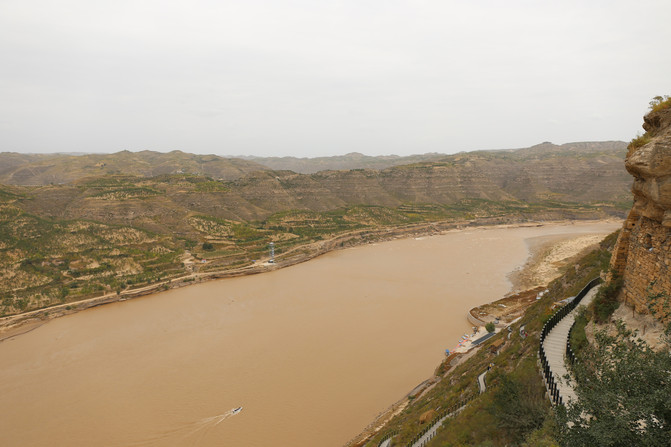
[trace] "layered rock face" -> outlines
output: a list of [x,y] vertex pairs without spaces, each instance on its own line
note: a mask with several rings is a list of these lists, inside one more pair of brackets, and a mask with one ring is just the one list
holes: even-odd
[[610,265],[622,276],[624,282],[621,298],[627,303],[635,306],[637,311],[645,313],[651,312],[663,322],[669,318],[669,297],[671,297],[671,275],[669,269],[671,265],[671,108],[646,114],[643,127],[651,138],[648,143],[630,152],[625,160],[625,167],[635,178],[632,189],[634,196],[634,204],[623,227]]

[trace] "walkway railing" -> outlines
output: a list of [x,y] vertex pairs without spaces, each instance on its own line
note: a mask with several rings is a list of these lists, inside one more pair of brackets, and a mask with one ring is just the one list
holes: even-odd
[[399,431],[400,430],[396,429],[388,433],[383,436],[380,440],[378,444],[378,447],[382,446],[386,441],[399,433]]
[[[460,412],[470,401],[474,399],[477,395],[473,394],[464,399],[461,400],[439,414],[419,433],[412,438],[412,440],[407,443],[407,447],[421,447],[434,437],[437,430],[443,423],[446,418],[454,416]],[[430,431],[434,432],[428,435],[422,441],[422,438]]]
[[[558,385],[554,377],[554,373],[551,369],[543,347],[543,343],[549,332],[565,317],[579,305],[581,301],[591,289],[602,282],[602,278],[598,277],[590,281],[578,294],[572,301],[557,311],[543,326],[540,337],[539,357],[542,371],[552,403],[562,405],[563,402],[559,392]],[[567,340],[567,351],[570,351],[571,361],[575,361],[575,357],[571,349]]]
[[[458,412],[462,410],[465,405],[472,400],[476,396],[471,396],[468,398],[463,400],[440,413],[435,417],[432,420],[423,430],[418,433],[407,443],[407,447],[417,447],[425,445],[428,441],[434,437],[437,429],[436,425],[441,425],[447,417],[455,416]],[[396,429],[384,435],[376,445],[380,447],[384,445],[386,441],[395,436],[400,432]],[[427,437],[423,442],[419,442],[423,436],[424,436],[433,429],[434,433]]]

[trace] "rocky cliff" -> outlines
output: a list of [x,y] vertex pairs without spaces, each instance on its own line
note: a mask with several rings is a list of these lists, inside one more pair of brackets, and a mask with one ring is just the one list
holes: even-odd
[[643,127],[646,131],[645,135],[636,139],[630,147],[625,163],[626,170],[635,178],[633,186],[634,204],[624,224],[611,264],[614,269],[623,277],[623,288],[621,299],[643,313],[651,313],[661,320],[666,321],[670,315],[671,277],[669,270],[671,263],[671,106],[658,110],[654,110],[644,117]]

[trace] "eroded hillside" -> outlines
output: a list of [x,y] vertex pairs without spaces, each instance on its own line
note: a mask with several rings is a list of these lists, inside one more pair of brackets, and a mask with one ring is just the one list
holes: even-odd
[[[285,171],[254,170],[245,174],[238,170],[229,181],[220,177],[229,160],[184,154],[120,153],[111,158],[126,160],[133,175],[100,172],[111,167],[87,165],[99,159],[81,155],[65,174],[79,177],[70,183],[35,186],[0,185],[0,314],[13,314],[33,309],[151,285],[169,286],[166,281],[206,272],[223,271],[245,267],[267,257],[268,243],[274,242],[279,263],[308,258],[325,250],[382,237],[391,229],[432,231],[428,224],[439,222],[449,225],[511,223],[532,220],[593,219],[621,216],[628,205],[630,179],[620,163],[625,148],[609,143],[587,143],[566,147],[545,144],[518,151],[495,151],[453,155],[438,162],[412,164],[379,170],[323,171],[308,175]],[[56,167],[36,171],[33,181]],[[190,174],[190,169],[212,175]],[[15,168],[12,175],[26,168]]]
[[133,152],[124,151],[112,154],[83,154],[79,155],[57,154],[34,154],[0,153],[0,184],[23,185],[45,185],[69,183],[85,177],[121,174],[145,177],[153,177],[158,175],[183,173],[208,176],[216,179],[231,180],[257,170],[266,170],[264,166],[246,160],[224,158],[213,155],[198,155],[175,151],[164,153],[149,151]]

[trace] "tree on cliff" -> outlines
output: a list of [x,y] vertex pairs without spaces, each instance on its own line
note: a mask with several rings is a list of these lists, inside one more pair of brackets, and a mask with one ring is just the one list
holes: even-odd
[[581,361],[574,368],[578,385],[576,389],[578,402],[568,405],[567,411],[560,411],[560,427],[564,427],[561,436],[563,446],[668,446],[671,435],[671,356],[668,346],[659,351],[654,351],[624,328],[622,324],[618,323],[616,336],[599,331],[596,335],[596,343],[585,348]]
[[652,99],[649,104],[651,111],[656,111],[661,110],[665,108],[671,107],[671,95],[664,95],[662,96],[657,96]]

